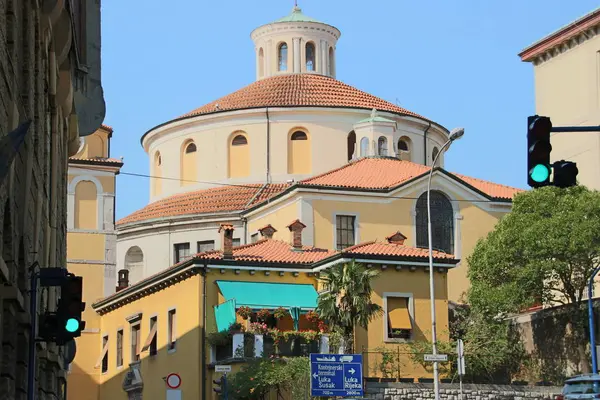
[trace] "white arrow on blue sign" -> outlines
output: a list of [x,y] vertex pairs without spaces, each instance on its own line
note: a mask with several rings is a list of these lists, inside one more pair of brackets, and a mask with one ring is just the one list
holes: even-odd
[[329,397],[333,396],[344,397],[363,397],[364,390],[363,386],[362,367],[362,355],[318,354],[310,354],[311,368],[311,396],[316,397]]

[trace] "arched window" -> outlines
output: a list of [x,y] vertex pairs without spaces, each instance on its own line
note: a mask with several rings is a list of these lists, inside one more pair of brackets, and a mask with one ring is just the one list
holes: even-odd
[[[432,164],[433,164],[435,160],[439,153],[439,151],[437,147],[434,147],[432,151]],[[435,164],[439,165],[439,162]]]
[[315,47],[314,43],[310,42],[309,41],[306,45],[306,71],[311,72],[315,71],[316,69],[315,52]]
[[311,159],[310,142],[307,133],[296,129],[290,136],[288,151],[288,174],[309,174],[311,171]]
[[[449,254],[453,254],[454,244],[454,226],[453,209],[450,201],[442,192],[436,191],[431,191],[431,213],[432,235],[432,246],[434,250],[443,251]],[[417,247],[428,248],[427,191],[418,198],[416,206],[416,237]]]
[[138,246],[134,246],[129,248],[125,256],[125,269],[129,271],[129,283],[133,284],[139,281],[143,278],[144,268],[144,256],[142,250]]
[[98,226],[97,189],[95,183],[88,181],[81,181],[76,185],[75,192],[75,229],[97,230]]
[[360,156],[363,157],[367,157],[369,154],[369,140],[367,137],[363,137],[360,142]]
[[155,154],[154,159],[152,185],[152,192],[155,197],[161,194],[162,188],[162,159],[161,155],[158,150]]
[[181,182],[180,180],[181,186],[193,185],[197,179],[197,156],[196,154],[197,148],[194,142],[187,141],[189,142],[185,142],[182,148],[181,161]]
[[245,177],[249,176],[250,170],[250,155],[247,137],[243,134],[235,134],[231,140],[229,148],[229,177],[234,178]]
[[383,136],[380,136],[378,140],[378,155],[381,156],[387,156],[388,153],[387,148],[387,138]]
[[261,49],[260,47],[258,56],[258,60],[259,66],[258,64],[259,73],[259,77],[263,77],[264,75],[265,66],[264,63],[265,63],[264,58],[264,51],[262,47]]
[[282,43],[279,47],[278,52],[278,70],[281,71],[287,71],[288,53],[288,47],[286,43]]
[[407,137],[401,137],[398,141],[398,152],[397,156],[400,160],[411,161],[411,142],[409,138]]
[[354,131],[352,131],[348,134],[347,141],[347,160],[350,161],[354,158],[355,158],[356,146],[356,135]]
[[328,75],[333,77],[335,74],[334,54],[334,52],[333,47],[330,47],[329,50]]

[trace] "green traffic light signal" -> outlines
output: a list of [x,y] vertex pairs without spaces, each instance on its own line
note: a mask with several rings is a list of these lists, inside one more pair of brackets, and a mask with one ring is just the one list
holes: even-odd
[[69,332],[71,333],[76,332],[79,328],[79,322],[77,319],[73,318],[69,318],[66,323],[65,329]]
[[550,175],[550,171],[548,167],[546,165],[542,164],[537,164],[530,172],[530,178],[534,181],[540,183],[544,182],[548,180]]

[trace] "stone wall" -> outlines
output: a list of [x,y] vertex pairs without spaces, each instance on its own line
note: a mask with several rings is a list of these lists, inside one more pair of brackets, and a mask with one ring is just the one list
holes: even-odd
[[[554,400],[555,396],[561,392],[562,387],[515,386],[501,385],[485,385],[465,384],[463,387],[463,400],[522,400],[526,399],[535,400]],[[366,383],[365,398],[376,400],[403,400],[408,399],[412,400],[433,399],[434,397],[433,384],[409,383]],[[459,383],[454,384],[440,384],[440,399],[445,400],[460,400],[459,393]]]

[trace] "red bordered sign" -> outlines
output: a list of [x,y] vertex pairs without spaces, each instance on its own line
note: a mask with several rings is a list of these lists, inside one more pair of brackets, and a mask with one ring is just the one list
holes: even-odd
[[176,389],[180,387],[181,383],[181,377],[176,373],[172,373],[167,376],[166,381],[167,386],[172,389]]

